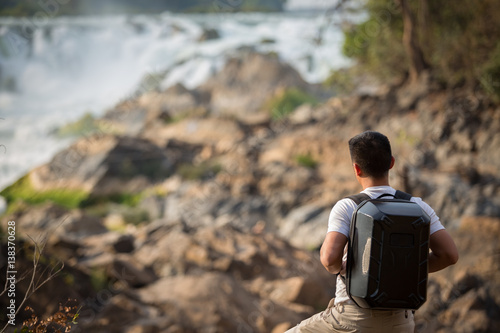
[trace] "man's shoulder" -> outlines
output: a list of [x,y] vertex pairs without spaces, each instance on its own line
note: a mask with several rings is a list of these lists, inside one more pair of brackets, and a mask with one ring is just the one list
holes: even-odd
[[343,213],[347,213],[351,214],[353,210],[355,210],[357,206],[357,204],[351,199],[347,197],[346,197],[339,199],[333,207],[331,212]]
[[[344,206],[352,206],[354,202],[355,203],[353,199],[351,197],[355,195],[350,195],[352,196],[347,196],[342,198],[338,200],[334,206],[334,208],[337,206],[341,207]],[[356,195],[360,194],[359,192],[358,194],[354,194]]]
[[420,205],[422,208],[427,209],[432,209],[430,205],[423,200],[422,198],[418,197],[412,197],[411,200],[412,201]]

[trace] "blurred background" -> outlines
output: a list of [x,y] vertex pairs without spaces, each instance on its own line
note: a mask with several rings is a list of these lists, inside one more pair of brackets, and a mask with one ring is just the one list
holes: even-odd
[[[98,116],[121,100],[131,97],[140,88],[141,80],[148,76],[155,79],[151,83],[163,90],[179,82],[189,89],[197,87],[223,66],[226,59],[239,49],[245,47],[252,48],[259,52],[274,52],[297,68],[308,82],[321,83],[328,75],[330,70],[346,64],[348,60],[341,54],[342,38],[341,28],[330,25],[329,16],[325,16],[326,3],[318,2],[306,10],[300,9],[306,4],[295,1],[288,4],[277,1],[267,3],[258,1],[226,3],[194,2],[74,1],[47,1],[42,5],[28,1],[11,1],[3,4],[2,14],[25,17],[2,17],[0,101],[3,115],[2,126],[2,138],[12,157],[3,163],[0,186],[4,187],[34,166],[46,161],[57,151],[68,144],[68,140],[56,135],[55,129],[68,122],[78,120],[86,113]],[[322,28],[321,43],[314,42]],[[263,9],[272,13],[253,12]]]
[[[418,311],[416,332],[498,332],[500,328],[500,251],[497,240],[500,233],[500,111],[500,10],[493,1],[364,0],[315,1],[295,0],[248,0],[178,1],[4,0],[0,5],[0,201],[2,237],[0,286],[7,266],[8,221],[16,221],[16,262],[19,282],[16,290],[17,328],[98,332],[282,332],[323,308],[334,294],[335,281],[319,264],[318,251],[326,231],[329,212],[337,200],[361,190],[353,177],[347,145],[349,138],[367,129],[379,130],[390,138],[396,160],[390,184],[430,203],[458,244],[462,258],[456,266],[430,276],[427,303]],[[1,327],[13,332],[6,315],[0,317]],[[2,293],[0,307],[5,310],[11,298]]]

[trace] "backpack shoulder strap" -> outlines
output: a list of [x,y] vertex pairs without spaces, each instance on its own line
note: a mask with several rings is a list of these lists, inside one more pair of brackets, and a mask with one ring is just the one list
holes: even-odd
[[366,200],[370,200],[371,199],[367,194],[363,193],[360,193],[346,197],[347,198],[353,201],[359,206],[362,202]]
[[408,201],[412,198],[412,195],[402,191],[396,190],[396,192],[394,196],[397,199],[409,200]]

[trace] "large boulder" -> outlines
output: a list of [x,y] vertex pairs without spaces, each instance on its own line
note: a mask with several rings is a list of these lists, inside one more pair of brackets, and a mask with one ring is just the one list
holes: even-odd
[[202,115],[206,113],[206,98],[198,92],[187,89],[182,84],[178,83],[162,91],[155,89],[145,92],[141,92],[109,109],[97,122],[99,129],[107,133],[112,133],[132,136],[136,136],[147,127],[154,125],[163,125],[180,118],[198,115]]
[[303,90],[309,89],[309,85],[303,80],[298,72],[289,65],[280,61],[275,55],[268,55],[251,52],[229,59],[224,68],[200,87],[199,90],[210,95],[210,107],[213,114],[233,115],[243,119],[247,116],[262,111],[264,104],[274,95],[279,91],[288,88],[294,87]]
[[323,241],[327,231],[328,219],[331,207],[326,207],[315,204],[308,204],[294,209],[284,217],[281,223],[278,232],[282,237],[290,241],[290,243],[299,248],[310,249],[319,248]]
[[33,170],[28,176],[35,190],[42,191],[61,188],[68,189],[83,190],[93,196],[103,196],[118,193],[128,193],[138,191],[172,174],[175,169],[175,165],[186,158],[191,157],[191,153],[196,152],[196,147],[188,146],[193,150],[188,150],[189,154],[183,154],[182,149],[187,148],[180,143],[173,142],[163,149],[147,140],[133,137],[106,135],[98,135],[87,138],[82,138],[66,149],[56,154],[50,162]]

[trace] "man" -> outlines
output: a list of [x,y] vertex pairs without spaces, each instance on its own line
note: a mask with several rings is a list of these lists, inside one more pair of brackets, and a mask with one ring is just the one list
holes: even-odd
[[[404,310],[376,310],[359,308],[347,295],[346,286],[340,275],[344,275],[347,257],[345,249],[349,235],[351,218],[357,206],[351,199],[341,199],[333,208],[330,214],[328,224],[328,231],[320,251],[321,262],[330,273],[339,275],[336,282],[336,297],[331,300],[326,310],[313,316],[291,329],[286,333],[309,332],[328,332],[397,333],[413,333],[415,325],[412,312]],[[394,194],[396,190],[389,185],[389,171],[394,165],[395,160],[392,155],[390,143],[387,137],[380,133],[372,131],[366,131],[352,138],[349,142],[349,148],[354,171],[357,180],[363,188],[362,192],[374,199],[385,193]],[[432,273],[456,263],[458,259],[458,252],[455,244],[449,233],[445,230],[433,209],[419,198],[412,197],[411,201],[416,202],[431,217],[430,228],[430,239],[429,246],[431,251],[428,258],[428,272]]]

